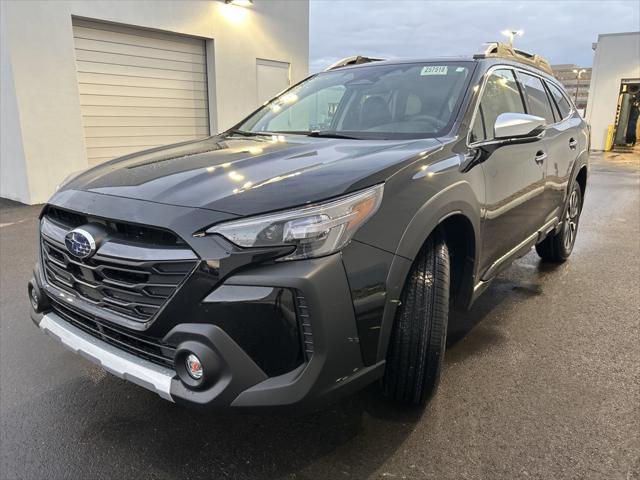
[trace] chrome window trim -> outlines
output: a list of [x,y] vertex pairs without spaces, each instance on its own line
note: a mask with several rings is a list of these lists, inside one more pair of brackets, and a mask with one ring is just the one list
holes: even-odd
[[[549,106],[551,110],[552,116],[555,120],[556,116],[554,108],[555,102],[552,97],[549,87],[546,82],[544,78],[538,75],[534,75],[534,74],[528,71],[522,71],[521,73],[525,75],[529,75],[531,77],[537,78],[541,81],[542,87],[548,102]],[[516,74],[519,80],[524,91],[524,94],[527,95],[526,90],[526,86],[521,78],[519,74]],[[563,119],[545,125],[545,129],[548,126],[553,126],[565,120]],[[528,103],[528,97],[527,99],[527,105]],[[559,108],[558,111],[559,114]]]
[[[529,69],[506,63],[493,65],[487,69],[482,78],[480,83],[476,86],[480,85],[479,92],[469,126],[469,130],[466,137],[466,146],[470,149],[494,140],[487,140],[474,142],[470,143],[470,135],[477,116],[482,96],[489,77],[497,70],[509,69],[513,71],[519,86],[520,82],[517,72],[520,71],[538,77],[544,82],[548,82],[557,87],[565,98],[568,98],[562,87],[558,86],[557,82],[553,81],[548,77]],[[545,126],[545,128],[555,126],[572,117],[576,110],[573,102],[569,100],[569,104],[571,108],[569,115],[557,122]]]
[[[559,85],[555,82],[549,81],[551,80],[546,80],[546,82],[554,86],[559,90],[561,94],[567,101],[570,106],[570,111],[567,116],[562,118],[560,121],[553,124],[554,125],[561,123],[573,116],[577,109],[576,108],[573,102],[563,87]],[[557,110],[560,114],[560,108],[556,105]],[[554,98],[552,97],[554,104],[556,103]],[[552,92],[549,92],[552,96]],[[549,86],[546,87],[549,89]]]

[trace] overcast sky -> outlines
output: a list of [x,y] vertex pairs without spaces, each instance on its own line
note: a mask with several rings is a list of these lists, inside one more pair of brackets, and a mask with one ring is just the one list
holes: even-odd
[[575,63],[581,66],[591,66],[593,54],[591,46],[599,33],[640,31],[640,4],[639,0],[538,1],[534,0],[499,2],[494,1],[368,0],[310,0],[310,71],[315,72],[344,57],[357,54],[390,58],[472,54],[483,42],[505,39],[499,32],[507,28],[524,29],[524,36],[516,39],[516,47],[543,55],[552,63]]

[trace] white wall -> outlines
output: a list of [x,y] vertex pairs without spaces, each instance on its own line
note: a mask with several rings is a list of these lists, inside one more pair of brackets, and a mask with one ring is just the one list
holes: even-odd
[[622,79],[640,78],[640,32],[630,32],[632,33],[609,34],[599,35],[594,57],[593,69],[590,86],[589,100],[587,105],[586,120],[591,126],[591,149],[604,151],[608,126],[615,123],[616,107]]
[[[2,154],[2,196],[28,203],[45,202],[60,181],[70,173],[87,167],[77,83],[72,28],[72,16],[76,16],[208,38],[208,57],[211,61],[209,76],[211,123],[219,131],[227,128],[257,107],[256,58],[291,63],[291,80],[296,83],[308,74],[308,0],[256,0],[250,8],[227,5],[217,0],[202,1],[168,0],[155,2],[143,0],[127,1],[84,0],[74,1],[2,1],[2,6]],[[10,145],[5,146],[4,137],[11,139]],[[15,130],[21,126],[21,140]],[[25,153],[20,155],[20,145]]]
[[11,57],[7,39],[4,13],[6,4],[0,2],[0,123],[1,127],[0,132],[0,196],[29,203],[30,198],[26,170],[25,157],[22,145],[22,135],[17,107]]

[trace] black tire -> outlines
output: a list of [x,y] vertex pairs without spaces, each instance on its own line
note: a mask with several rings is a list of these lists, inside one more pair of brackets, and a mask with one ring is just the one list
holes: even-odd
[[395,401],[406,404],[424,405],[437,388],[444,356],[449,303],[450,263],[448,250],[442,232],[436,231],[430,237],[422,248],[412,267],[401,294],[400,305],[397,310],[387,356],[386,368],[383,380],[383,389],[386,396]]
[[556,263],[561,263],[567,260],[572,252],[577,234],[582,204],[582,192],[578,183],[574,182],[570,191],[562,222],[558,230],[555,234],[551,234],[536,246],[536,251],[543,260]]

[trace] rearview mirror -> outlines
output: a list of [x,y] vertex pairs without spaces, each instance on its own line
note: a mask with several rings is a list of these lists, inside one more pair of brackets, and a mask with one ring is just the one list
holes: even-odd
[[514,139],[519,138],[534,137],[540,134],[546,123],[544,118],[532,115],[520,113],[502,113],[497,118],[494,127],[494,139]]

